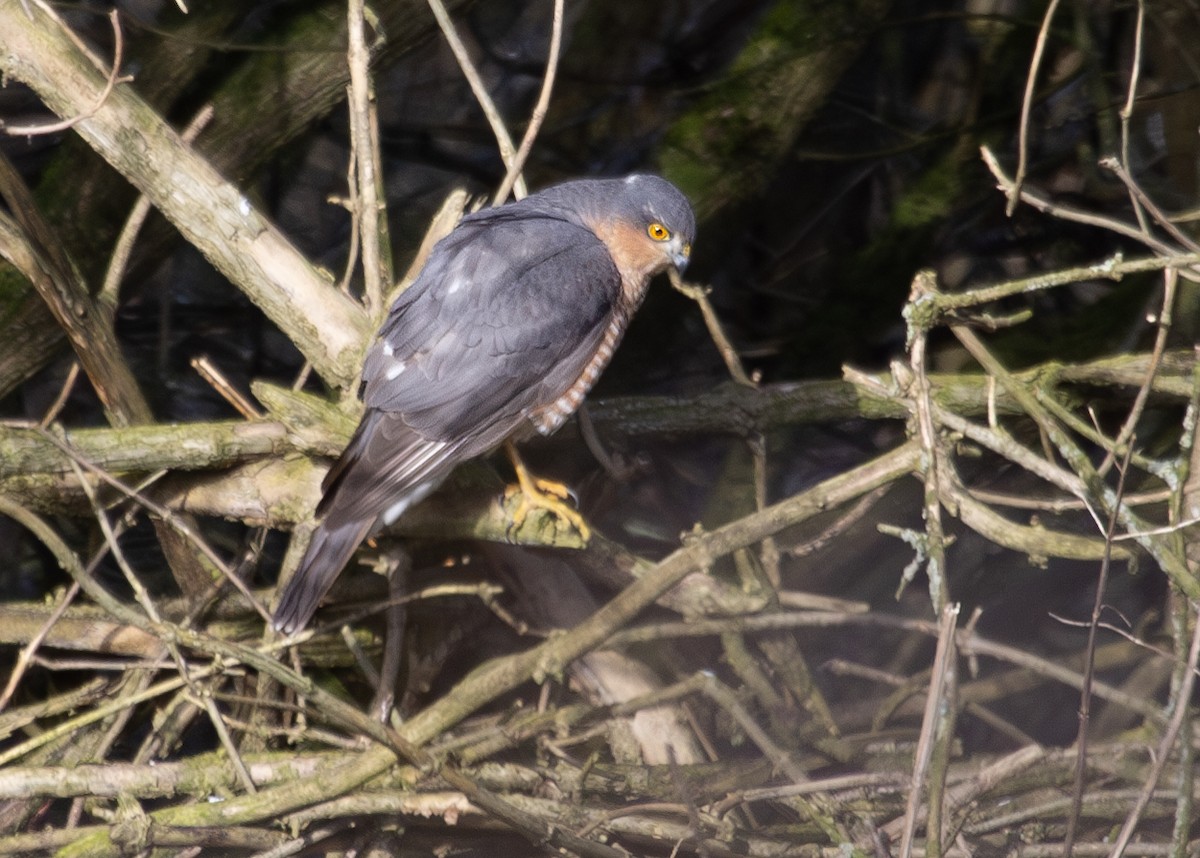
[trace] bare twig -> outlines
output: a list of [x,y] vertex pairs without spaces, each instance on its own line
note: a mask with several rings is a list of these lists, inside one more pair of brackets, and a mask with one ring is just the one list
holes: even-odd
[[364,279],[364,297],[368,314],[374,317],[382,311],[385,288],[390,286],[382,265],[387,237],[387,225],[384,201],[380,194],[380,177],[376,174],[378,142],[372,133],[375,124],[371,121],[372,99],[369,65],[370,56],[364,36],[364,0],[348,0],[348,62],[350,73],[349,93],[352,139],[357,169],[357,184],[358,220]]
[[408,615],[405,595],[409,589],[411,559],[406,551],[400,551],[385,561],[387,565],[385,573],[389,591],[389,604],[385,615],[388,645],[385,649],[379,672],[380,678],[370,710],[382,721],[389,720],[393,712],[396,696],[397,681],[402,667],[401,655],[404,650],[405,633]]
[[[809,778],[786,750],[778,746],[757,723],[733,693],[711,674],[705,672],[702,690],[733,718],[775,767],[784,772],[793,784],[805,783]],[[800,799],[801,806],[811,822],[823,829],[834,842],[846,842],[847,833],[841,831],[825,803],[819,799]]]
[[78,360],[73,360],[71,365],[55,400],[43,415],[38,425],[44,429],[53,423],[67,402],[80,375],[81,365]]
[[[200,689],[191,676],[192,671],[178,646],[172,641],[164,640],[163,645],[175,663],[179,675],[187,686],[194,703],[205,710],[245,789],[250,793],[256,792],[256,787],[224,724],[222,717],[210,695]],[[152,598],[128,562],[106,513],[82,472],[80,465],[74,459],[71,464],[92,505],[93,514],[100,527],[111,554],[130,586],[136,599],[153,623],[162,624],[162,619]]]
[[[923,324],[913,324],[908,333],[910,360],[912,397],[916,413],[917,440],[922,449],[923,477],[925,486],[923,512],[925,527],[924,553],[927,558],[926,568],[932,604],[935,611],[941,614],[949,603],[948,580],[945,564],[945,535],[941,519],[942,480],[948,478],[953,467],[944,453],[934,425],[931,390],[926,364],[926,349],[928,330]],[[917,273],[912,284],[909,303],[913,304],[938,291],[935,276],[930,270]]]
[[269,614],[243,581],[238,577],[200,535],[171,510],[156,503],[84,458],[66,442],[54,436],[51,432],[43,430],[43,435],[73,461],[97,476],[103,481],[137,502],[187,539],[234,585],[265,620],[269,620]]
[[758,387],[743,370],[739,355],[726,335],[718,317],[712,307],[705,288],[683,281],[677,270],[669,268],[667,273],[674,288],[697,303],[700,308],[710,335],[725,363],[731,376],[737,383],[750,387]]
[[[1108,576],[1111,565],[1111,546],[1118,522],[1116,504],[1109,513],[1105,533],[1106,553],[1100,565],[1086,647],[1083,675],[1084,685],[1081,692],[1079,712],[1079,725],[1076,742],[1076,765],[1071,810],[1068,818],[1063,849],[1064,858],[1071,858],[1078,822],[1083,800],[1091,706],[1091,687],[1094,680],[1096,640],[1107,589]],[[1119,471],[1118,484],[1116,490],[1117,505],[1123,503],[1124,488],[1133,447],[1131,442]]]
[[1027,77],[1022,104],[1018,135],[1018,163],[1011,189],[1007,192],[1008,198],[1006,213],[1012,215],[1021,196],[1021,186],[1025,177],[1028,159],[1028,142],[1029,120],[1037,78],[1049,33],[1050,27],[1060,0],[1050,0],[1043,17]]
[[1170,756],[1184,722],[1191,712],[1192,690],[1195,684],[1197,666],[1200,661],[1200,605],[1193,600],[1190,604],[1193,626],[1193,633],[1183,680],[1175,695],[1172,715],[1157,746],[1151,767],[1142,789],[1121,830],[1109,854],[1109,858],[1120,858],[1125,852],[1141,817],[1153,794],[1154,789]]
[[73,583],[57,601],[52,612],[46,619],[41,628],[18,653],[10,672],[10,676],[0,696],[0,712],[4,711],[16,690],[29,665],[42,642],[70,605],[79,591],[79,583]]
[[[519,148],[507,170],[503,181],[493,197],[493,205],[499,205],[506,201],[515,184],[520,176],[548,109],[558,64],[561,44],[564,12],[564,0],[554,0],[550,46],[548,53],[546,69],[538,98]],[[516,195],[519,200],[523,192]]]
[[80,122],[93,116],[107,100],[117,84],[132,81],[132,76],[120,76],[119,72],[123,57],[124,44],[118,9],[111,9],[109,15],[114,37],[114,56],[104,87],[96,97],[94,103],[74,116],[50,123],[41,123],[30,125],[7,125],[0,119],[0,129],[11,136],[32,136],[56,134],[70,129]]
[[[97,304],[103,308],[110,323],[118,302],[119,289],[138,234],[152,207],[152,201],[144,194],[139,194],[114,245],[114,249],[97,297]],[[180,135],[184,143],[192,143],[213,118],[213,108],[210,103],[201,108]]]
[[[1141,230],[1141,228],[1116,218],[1098,214],[1056,202],[1041,192],[1017,187],[1014,180],[1008,177],[1001,168],[998,160],[988,147],[983,146],[981,152],[984,162],[997,180],[999,189],[1009,196],[1017,194],[1020,200],[1049,215],[1070,221],[1095,226],[1135,240],[1166,258],[1179,258],[1178,249],[1166,242]],[[1193,282],[1200,278],[1195,260],[1184,256],[1187,270],[1180,273]],[[1120,262],[1119,258],[1113,262]]]
[[244,394],[233,385],[205,354],[194,358],[190,362],[193,369],[228,403],[247,420],[259,420],[263,418],[263,412]]
[[[1132,198],[1140,208],[1144,208],[1149,215],[1154,218],[1155,223],[1168,232],[1181,248],[1190,253],[1200,252],[1200,244],[1176,225],[1173,221],[1151,198],[1129,172],[1125,164],[1112,157],[1105,157],[1100,160],[1100,165],[1113,173],[1126,187]],[[1144,225],[1143,229],[1149,236],[1149,230]]]
[[[513,170],[516,154],[512,139],[471,58],[441,0],[428,0],[439,26],[492,130],[496,138],[501,157],[507,170]],[[522,177],[517,175],[513,186],[516,197],[521,198],[527,195],[527,189]]]
[[[755,508],[759,511],[769,505],[768,484],[768,454],[766,437],[760,433],[754,435],[747,441],[753,461],[754,473]],[[780,566],[780,552],[775,538],[772,536],[764,539],[760,549],[760,562],[772,589],[777,592],[782,585]]]
[[926,775],[936,744],[950,742],[952,730],[946,730],[945,721],[953,722],[953,712],[958,704],[952,699],[947,699],[946,689],[953,686],[952,674],[956,671],[955,662],[957,655],[954,630],[959,612],[959,604],[948,604],[942,609],[936,646],[922,727],[915,754],[908,801],[898,854],[899,858],[910,858],[923,790],[928,786],[931,791],[930,811],[928,823],[930,836],[926,844],[926,854],[940,854],[940,845],[935,835],[941,831],[940,820],[934,820],[932,791],[936,784],[926,784]]
[[[1139,79],[1141,72],[1145,19],[1145,0],[1137,0],[1137,15],[1135,25],[1134,47],[1125,102],[1119,112],[1121,132],[1121,164],[1130,165],[1130,125],[1135,106]],[[1144,231],[1150,231],[1136,194],[1131,194],[1131,202],[1139,223]]]

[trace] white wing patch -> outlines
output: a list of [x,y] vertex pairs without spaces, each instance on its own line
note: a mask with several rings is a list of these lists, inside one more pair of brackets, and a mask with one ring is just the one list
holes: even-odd
[[[443,478],[425,480],[397,497],[380,514],[376,521],[384,527],[393,523],[411,506],[421,501],[437,488]],[[404,470],[410,479],[414,473],[418,473],[429,464],[431,460],[441,455],[447,446],[446,442],[426,444],[421,450],[406,461],[404,465]]]
[[429,481],[419,485],[399,498],[383,511],[377,521],[384,527],[390,526],[410,507],[420,502],[432,492],[438,485],[440,481]]

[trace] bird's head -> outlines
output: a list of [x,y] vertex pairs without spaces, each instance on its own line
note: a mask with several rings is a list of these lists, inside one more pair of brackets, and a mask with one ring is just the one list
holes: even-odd
[[546,207],[567,218],[588,227],[604,241],[618,266],[624,272],[641,279],[673,266],[682,273],[688,262],[696,228],[694,213],[687,199],[679,189],[665,179],[650,174],[634,174],[623,178],[575,180],[550,187],[526,199],[523,205]]
[[691,205],[681,191],[668,181],[657,176],[644,174],[634,174],[617,181],[614,204],[617,216],[641,230],[655,252],[661,255],[662,265],[654,266],[660,270],[670,266],[682,273],[687,266],[696,229],[695,218]]

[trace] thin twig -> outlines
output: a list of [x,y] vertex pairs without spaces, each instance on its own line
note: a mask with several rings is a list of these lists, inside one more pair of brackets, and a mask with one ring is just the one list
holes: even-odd
[[1174,306],[1177,292],[1178,272],[1171,268],[1163,271],[1164,285],[1162,307],[1156,326],[1156,335],[1145,380],[1140,386],[1134,401],[1124,422],[1101,464],[1097,468],[1097,472],[1102,475],[1106,474],[1114,462],[1118,452],[1125,445],[1130,445],[1130,449],[1125,451],[1127,456],[1131,455],[1132,439],[1153,385],[1154,378],[1160,366],[1172,325]]
[[758,386],[746,373],[742,366],[739,355],[724,331],[723,327],[708,298],[707,289],[684,281],[676,269],[670,267],[667,273],[672,285],[676,290],[695,301],[700,308],[711,338],[725,362],[729,372],[735,382],[753,388]]
[[[518,150],[507,170],[504,179],[493,198],[493,205],[499,205],[505,202],[521,174],[534,142],[547,113],[559,60],[564,14],[564,0],[554,0],[551,36],[546,68],[539,96]],[[524,195],[523,191],[516,195],[519,200]]]
[[259,420],[264,417],[263,412],[244,394],[235,387],[216,366],[207,355],[201,355],[191,359],[190,363],[193,369],[227,402],[240,414],[247,420]]
[[1182,249],[1190,253],[1200,252],[1200,243],[1179,228],[1174,222],[1153,200],[1133,177],[1125,164],[1112,157],[1105,157],[1100,160],[1100,165],[1114,174],[1125,186],[1131,197],[1139,207],[1144,208],[1159,226],[1166,230]]
[[[502,160],[507,170],[512,170],[515,160],[515,150],[512,139],[499,113],[455,28],[454,24],[441,0],[428,0],[429,5],[434,14],[439,26],[496,138]],[[518,175],[514,183],[514,191],[517,198],[522,198],[528,194],[524,179]]]
[[[1119,112],[1121,132],[1121,162],[1127,165],[1131,163],[1130,140],[1130,132],[1131,120],[1134,110],[1142,62],[1145,16],[1145,0],[1137,0],[1137,13],[1135,25],[1134,48],[1125,103]],[[1150,231],[1145,216],[1136,196],[1131,193],[1131,203],[1139,223],[1144,231]]]
[[[114,58],[107,76],[106,84],[96,98],[93,105],[76,115],[53,123],[39,123],[28,125],[7,125],[0,119],[0,129],[11,136],[33,136],[55,134],[68,130],[81,121],[92,117],[104,104],[117,84],[133,80],[132,76],[120,76],[119,72],[123,57],[123,36],[117,9],[111,9],[109,15],[114,37]],[[69,32],[69,28],[64,27],[64,31]]]
[[[97,295],[97,304],[104,310],[110,325],[117,305],[120,285],[123,278],[139,232],[152,207],[152,201],[144,194],[139,194],[116,241],[101,287]],[[212,119],[214,111],[211,103],[201,108],[180,135],[184,143],[192,143]]]
[[375,170],[378,160],[375,156],[378,146],[371,133],[371,90],[368,67],[370,58],[364,35],[364,0],[348,0],[348,63],[350,75],[349,96],[352,140],[357,168],[357,182],[358,220],[364,281],[364,297],[368,313],[373,317],[381,312],[384,292],[383,273],[381,266],[382,245],[385,235],[386,216],[381,210],[383,202],[379,195],[378,177]]
[[[1020,495],[972,487],[968,491],[975,499],[987,504],[1015,509],[1045,512],[1057,515],[1067,511],[1076,511],[1085,509],[1085,504],[1077,499],[1054,497],[1039,498],[1026,495]],[[1133,507],[1160,504],[1169,498],[1170,490],[1166,488],[1135,493],[1128,493],[1125,499],[1127,505]],[[1133,537],[1122,534],[1118,539],[1127,539]],[[1198,523],[1199,519],[1189,523]]]
[[[807,774],[794,760],[789,752],[778,745],[757,723],[731,690],[718,680],[714,674],[704,672],[701,688],[706,695],[729,714],[764,755],[795,784],[805,783],[808,779]],[[837,837],[846,838],[845,833],[838,831],[836,823],[824,800],[818,796],[811,799],[800,799],[800,803],[808,815],[810,820],[838,842]]]
[[1086,767],[1091,704],[1091,687],[1094,680],[1096,643],[1111,565],[1111,552],[1112,540],[1118,525],[1117,511],[1123,500],[1125,480],[1128,474],[1133,447],[1130,443],[1119,471],[1116,493],[1116,504],[1109,513],[1105,531],[1105,554],[1100,565],[1087,641],[1085,648],[1083,676],[1084,684],[1080,697],[1079,722],[1076,744],[1076,761],[1071,809],[1068,818],[1063,850],[1064,858],[1071,858],[1078,822],[1082,807]]
[[[408,610],[404,600],[389,604],[385,616],[388,641],[379,670],[380,679],[370,709],[380,721],[388,721],[395,707],[397,684],[402,665]],[[409,590],[409,573],[411,569],[411,559],[407,551],[399,551],[387,560],[386,576],[389,590],[389,603],[396,599],[404,599]]]
[[[222,717],[211,696],[203,691],[192,677],[192,671],[178,646],[173,641],[163,640],[163,645],[174,662],[179,675],[187,686],[194,704],[205,710],[215,731],[246,791],[252,793],[257,791],[249,772],[223,722]],[[153,623],[160,625],[163,621],[149,593],[127,560],[105,511],[89,482],[85,478],[78,462],[73,459],[70,464],[86,494],[110,552],[132,590],[136,599]]]
[[[929,765],[940,732],[939,723],[948,716],[945,710],[954,709],[955,701],[945,699],[945,690],[955,668],[956,649],[954,631],[960,608],[959,604],[948,604],[943,608],[939,625],[938,640],[933,662],[922,727],[915,754],[908,801],[898,854],[899,858],[910,858],[918,817],[918,811]],[[930,813],[931,832],[940,830],[940,824],[935,825]],[[926,854],[935,845],[927,841]]]
[[58,394],[51,406],[46,410],[38,424],[43,429],[51,425],[57,418],[66,404],[80,375],[81,367],[79,360],[73,360]]
[[[768,479],[769,481],[767,441],[763,434],[757,433],[748,439],[748,446],[752,455],[754,476],[755,508],[760,511],[769,504]],[[780,553],[776,540],[772,535],[763,540],[760,549],[760,561],[766,577],[774,591],[778,591],[782,585],[780,566]]]
[[[945,535],[941,517],[942,482],[952,474],[953,466],[943,452],[934,424],[931,387],[927,373],[926,349],[928,329],[922,325],[915,325],[909,332],[912,399],[915,405],[917,440],[923,451],[924,505],[926,569],[933,609],[941,614],[949,603],[948,580],[945,564]],[[919,302],[924,296],[938,292],[935,276],[931,271],[922,271],[914,278],[909,299],[910,305]]]
[[1028,142],[1029,120],[1037,77],[1048,37],[1049,29],[1060,0],[1050,0],[1043,18],[1028,72],[1022,104],[1018,135],[1018,163],[1006,208],[1006,214],[1011,217],[1021,196],[1021,189],[1026,173],[1028,158]]
[[156,503],[89,461],[68,444],[48,431],[42,429],[42,435],[72,460],[148,510],[182,535],[200,550],[214,565],[242,594],[266,622],[270,620],[270,615],[246,584],[236,576],[224,561],[206,541],[168,508]]
[[[1018,194],[1021,201],[1030,204],[1036,209],[1057,218],[1098,227],[1135,240],[1164,257],[1173,258],[1180,256],[1178,248],[1152,235],[1143,232],[1139,227],[1113,217],[1098,214],[1056,202],[1041,192],[1017,186],[1014,180],[1006,175],[994,153],[986,146],[982,146],[981,155],[986,165],[996,179],[1000,190],[1007,195]],[[1188,279],[1194,281],[1200,280],[1196,263],[1189,259],[1185,263],[1189,270],[1180,272]],[[1104,276],[1098,272],[1096,276]]]
[[1197,666],[1200,661],[1200,604],[1192,600],[1190,604],[1193,626],[1193,633],[1183,680],[1174,697],[1174,707],[1171,718],[1159,742],[1142,790],[1128,815],[1108,858],[1120,858],[1126,849],[1141,817],[1153,794],[1154,789],[1168,760],[1184,721],[1192,711],[1191,703]]
[[34,658],[39,647],[54,626],[73,602],[80,589],[78,583],[73,582],[58,600],[52,611],[38,631],[20,650],[11,669],[10,676],[0,696],[0,712],[4,711],[16,690],[29,665]]

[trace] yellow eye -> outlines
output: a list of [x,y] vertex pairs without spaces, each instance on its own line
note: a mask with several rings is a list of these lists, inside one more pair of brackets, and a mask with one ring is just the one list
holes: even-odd
[[671,237],[671,233],[665,226],[657,222],[653,222],[647,228],[647,233],[654,241],[666,241]]

